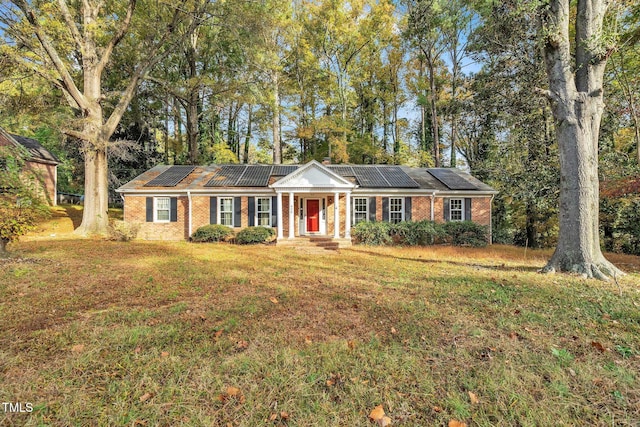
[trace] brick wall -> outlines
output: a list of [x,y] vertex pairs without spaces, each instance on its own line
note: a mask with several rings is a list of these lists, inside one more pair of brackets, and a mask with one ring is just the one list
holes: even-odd
[[491,197],[484,197],[482,198],[473,198],[472,205],[472,220],[477,223],[486,226],[491,224]]
[[431,220],[431,197],[423,196],[412,197],[412,207],[411,211],[412,221]]
[[[491,221],[491,197],[476,197],[472,198],[472,209],[471,216],[473,221],[481,225],[490,225]],[[444,222],[444,197],[436,197],[434,207],[434,217],[436,222]]]
[[135,196],[127,195],[125,198],[124,221],[132,223],[136,223],[140,225],[140,229],[138,233],[138,238],[149,240],[182,240],[188,238],[188,198],[185,196],[178,197],[177,210],[177,222],[160,223],[146,222],[146,196]]
[[[153,240],[179,240],[188,238],[188,198],[184,196],[178,198],[178,215],[177,222],[169,223],[146,223],[146,197],[127,195],[125,204],[124,217],[125,221],[141,224],[139,238]],[[210,216],[210,196],[192,196],[192,232],[204,225],[209,224]],[[491,216],[490,209],[490,197],[472,198],[472,217],[474,221],[482,225],[490,225]],[[412,201],[412,221],[431,220],[431,196],[413,196]],[[326,235],[333,236],[334,231],[334,210],[333,195],[328,195],[326,199]],[[289,197],[284,193],[282,198],[283,206],[282,219],[284,237],[288,237],[289,223]],[[241,227],[235,227],[236,232],[249,225],[248,210],[248,196],[241,196]],[[434,219],[438,222],[443,222],[443,216],[444,198],[436,196],[434,206]],[[339,203],[340,215],[340,236],[345,234],[345,215],[346,211],[345,196],[341,194]],[[299,196],[294,196],[294,235],[299,236]],[[376,200],[376,221],[382,221],[382,197],[378,196]],[[272,224],[277,233],[276,224]]]
[[[282,214],[283,232],[283,237],[289,237],[289,196],[284,194],[283,193],[282,200],[283,210]],[[298,210],[297,208],[299,205],[299,197],[294,195],[294,236],[299,236],[299,226],[298,228],[299,220]],[[277,224],[273,224],[274,228],[277,234]],[[277,205],[272,208],[277,209]]]
[[196,196],[192,195],[192,231],[194,232],[200,227],[210,224],[210,196]]
[[39,189],[43,189],[41,193],[48,204],[56,205],[56,165],[47,164],[31,161],[27,161],[25,167],[32,172],[38,184]]

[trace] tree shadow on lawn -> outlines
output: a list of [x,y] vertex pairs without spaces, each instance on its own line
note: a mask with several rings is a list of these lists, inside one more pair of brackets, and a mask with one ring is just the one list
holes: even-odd
[[487,265],[478,263],[454,261],[442,259],[435,259],[415,258],[405,257],[365,250],[358,250],[358,252],[372,256],[389,258],[398,260],[432,264],[448,264],[460,266],[487,270],[508,271],[531,272],[537,272],[543,267],[534,267],[526,265],[507,266],[503,263],[499,265]]
[[82,209],[78,209],[78,206],[74,205],[62,205],[62,206],[66,212],[67,216],[72,222],[74,230],[78,228],[82,221],[82,217],[83,213]]

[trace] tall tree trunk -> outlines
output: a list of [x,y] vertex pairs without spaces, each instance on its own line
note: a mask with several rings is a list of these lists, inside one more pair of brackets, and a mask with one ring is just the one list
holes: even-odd
[[193,165],[198,164],[199,155],[198,138],[199,134],[198,111],[198,101],[199,95],[197,87],[190,90],[189,100],[186,107],[186,127],[188,146],[188,153],[189,163]]
[[435,75],[435,65],[429,61],[428,64],[429,74],[430,96],[431,123],[433,139],[433,152],[435,164],[435,167],[441,167],[440,154],[439,128],[437,108],[437,91]]
[[274,95],[272,111],[273,113],[272,124],[273,146],[273,164],[281,164],[281,153],[282,149],[281,147],[280,124],[280,104],[279,81],[279,77],[277,72],[274,72],[272,76],[272,80]]
[[101,234],[107,229],[108,221],[108,180],[107,151],[107,141],[103,141],[102,147],[90,146],[86,148],[84,153],[85,159],[85,187],[83,214],[83,220],[80,226],[75,232],[82,235]]
[[88,101],[84,119],[83,132],[84,137],[83,144],[84,166],[85,175],[84,182],[84,195],[83,218],[81,224],[74,232],[79,235],[105,234],[108,227],[108,172],[107,149],[111,133],[105,131],[102,108],[99,101],[101,97],[101,74],[95,65],[97,58],[88,52],[94,52],[93,47],[84,55],[84,94]]
[[252,132],[252,125],[253,105],[249,103],[248,108],[248,115],[247,130],[245,139],[244,148],[243,163],[247,164],[249,159],[249,148],[251,140]]
[[[552,110],[556,124],[556,135],[558,139],[561,171],[558,242],[555,252],[543,270],[544,272],[565,271],[601,279],[624,274],[603,257],[600,247],[599,230],[598,140],[600,123],[604,107],[602,87],[606,58],[601,51],[591,51],[589,46],[597,46],[601,40],[602,24],[607,4],[606,0],[579,0],[576,21],[576,50],[573,56],[569,36],[570,0],[552,0],[546,10],[542,11],[542,29],[546,36],[544,54],[550,89],[547,94],[551,101]],[[575,68],[571,66],[572,57],[576,58]],[[575,77],[571,70],[576,68]]]

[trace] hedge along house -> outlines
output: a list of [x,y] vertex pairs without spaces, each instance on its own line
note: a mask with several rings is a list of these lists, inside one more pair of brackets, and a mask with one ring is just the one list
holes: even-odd
[[278,244],[291,244],[297,237],[308,236],[329,238],[344,246],[351,245],[351,227],[361,221],[388,221],[392,222],[430,220],[439,222],[470,220],[491,228],[491,203],[496,191],[465,172],[455,169],[429,169],[382,165],[324,165],[314,160],[304,165],[222,165],[200,166],[156,166],[117,189],[124,201],[124,221],[141,225],[138,236],[144,239],[185,240],[199,227],[209,224],[223,224],[236,230],[253,226],[274,227],[276,231]]
[[124,200],[124,221],[141,225],[138,236],[145,239],[162,239],[175,240],[186,239],[199,227],[209,224],[222,224],[238,230],[250,226],[272,227],[276,229],[278,244],[292,244],[299,237],[305,236],[330,238],[343,246],[351,245],[351,227],[361,221],[387,221],[391,222],[429,220],[441,222],[470,220],[491,228],[491,203],[496,191],[463,171],[443,168],[429,169],[384,165],[324,165],[315,160],[303,165],[236,165],[186,166],[156,166],[118,189]]
[[[60,162],[56,156],[42,146],[37,140],[8,133],[0,128],[0,147],[8,147],[9,150],[16,149],[26,150],[27,156],[25,160],[25,168],[33,174],[37,180],[42,190],[42,197],[51,205],[56,205],[57,185],[57,166]],[[0,163],[4,160],[0,158]]]

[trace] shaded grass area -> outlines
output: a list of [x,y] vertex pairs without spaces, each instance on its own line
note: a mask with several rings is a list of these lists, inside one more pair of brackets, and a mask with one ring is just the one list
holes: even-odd
[[[640,417],[640,258],[620,256],[611,258],[631,273],[617,284],[583,280],[578,277],[536,274],[550,253],[497,246],[484,249],[437,248],[355,248],[335,254],[310,255],[279,247],[153,242],[120,243],[97,240],[32,240],[11,246],[19,258],[0,263],[0,402],[31,402],[35,409],[31,414],[0,414],[1,425],[219,425],[223,426],[292,425],[345,426],[370,425],[366,415],[381,403],[395,425],[440,426],[455,418],[473,426],[638,425]],[[230,385],[240,390],[239,395],[225,392]],[[469,392],[475,393],[480,403],[471,403]]]

